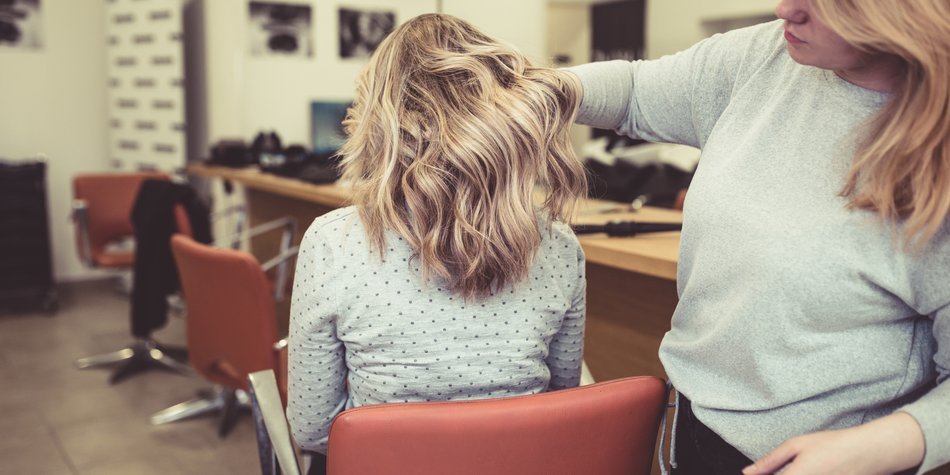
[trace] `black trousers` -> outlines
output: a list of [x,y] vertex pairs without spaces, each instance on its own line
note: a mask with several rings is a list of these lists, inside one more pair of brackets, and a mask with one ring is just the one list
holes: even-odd
[[[692,412],[690,401],[682,395],[678,395],[680,402],[679,416],[677,420],[676,454],[677,468],[672,470],[673,475],[740,475],[742,469],[754,462],[745,456],[697,419]],[[901,471],[898,475],[911,475],[917,472],[917,468]]]
[[741,475],[741,470],[753,462],[707,427],[695,417],[691,409],[690,400],[679,394],[680,406],[677,422],[676,447],[676,455],[677,467],[671,472],[675,475]]
[[326,468],[327,460],[326,455],[320,453],[314,452],[310,452],[311,458],[311,464],[307,472],[307,475],[326,475],[327,471],[327,466]]

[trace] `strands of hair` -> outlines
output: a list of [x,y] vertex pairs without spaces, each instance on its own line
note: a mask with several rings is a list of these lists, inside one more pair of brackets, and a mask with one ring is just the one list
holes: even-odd
[[903,62],[903,75],[890,100],[868,125],[865,141],[856,154],[842,195],[848,197],[852,207],[875,210],[885,219],[903,222],[903,242],[919,250],[946,224],[950,213],[950,3],[945,0],[903,0],[897,5],[891,0],[813,0],[816,12],[827,24],[847,41],[867,52],[894,56]]
[[[520,52],[485,35],[458,18],[440,14],[427,14],[415,18],[397,28],[379,47],[358,80],[356,98],[344,123],[349,137],[342,149],[344,176],[354,186],[354,201],[375,249],[385,258],[385,230],[392,230],[408,242],[420,261],[424,281],[435,275],[450,289],[469,300],[481,298],[524,280],[550,220],[565,220],[576,200],[586,192],[585,172],[570,145],[569,131],[579,98],[579,84],[566,72],[533,66]],[[535,200],[537,186],[547,191],[540,209]]]

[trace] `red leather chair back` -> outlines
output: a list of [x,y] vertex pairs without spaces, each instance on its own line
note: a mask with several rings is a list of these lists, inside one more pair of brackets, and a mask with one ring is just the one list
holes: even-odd
[[269,369],[278,370],[278,352],[273,349],[277,339],[276,316],[274,302],[268,282],[257,260],[246,252],[217,248],[199,243],[182,234],[176,234],[172,239],[172,246],[187,307],[187,335],[190,364],[208,380],[236,389],[247,389],[247,375],[252,372]]
[[130,216],[140,185],[146,179],[169,179],[168,175],[157,172],[139,172],[137,173],[118,173],[78,175],[73,180],[74,198],[85,200],[87,204],[88,231],[93,262],[99,267],[126,267],[132,264],[132,253],[120,256],[107,256],[103,248],[108,244],[134,235]]
[[331,426],[328,449],[328,473],[332,475],[355,474],[393,475],[408,473],[419,475],[471,474],[513,475],[518,474],[572,475],[576,474],[619,475],[650,475],[659,422],[666,403],[665,383],[656,377],[634,377],[530,396],[468,401],[387,404],[355,408],[341,413]]

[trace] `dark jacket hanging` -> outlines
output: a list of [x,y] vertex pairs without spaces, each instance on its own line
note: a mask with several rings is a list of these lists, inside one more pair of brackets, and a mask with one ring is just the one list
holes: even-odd
[[208,244],[212,241],[209,211],[191,187],[167,181],[150,179],[143,182],[135,200],[131,215],[136,245],[135,254],[131,312],[131,322],[132,334],[137,338],[148,338],[153,331],[164,326],[167,321],[167,296],[181,288],[171,249],[170,238],[177,230],[175,215],[175,205],[182,205],[188,216],[194,240]]

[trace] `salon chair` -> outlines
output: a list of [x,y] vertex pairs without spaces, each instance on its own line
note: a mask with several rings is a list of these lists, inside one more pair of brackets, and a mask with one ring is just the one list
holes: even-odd
[[[286,292],[288,264],[296,255],[297,247],[290,244],[295,231],[295,221],[289,217],[252,228],[248,233],[254,235],[283,229],[281,248],[278,255],[262,264],[246,252],[201,244],[182,234],[173,236],[171,246],[178,269],[187,312],[186,328],[190,363],[196,372],[215,385],[212,390],[199,394],[199,398],[178,404],[156,413],[151,418],[151,424],[157,425],[214,412],[219,414],[218,433],[220,437],[226,436],[233,426],[241,408],[250,406],[247,377],[249,373],[264,370],[274,370],[284,374],[281,351],[287,342],[278,339],[275,302],[282,300]],[[224,238],[222,242],[232,242],[233,238]],[[267,276],[270,271],[275,273],[274,279]]]
[[137,172],[131,173],[93,174],[77,175],[73,181],[73,194],[72,217],[75,225],[77,250],[82,263],[90,268],[131,271],[134,260],[134,251],[126,244],[133,239],[134,231],[130,217],[134,202],[142,182],[147,179],[169,180],[169,175],[157,172]]
[[[73,181],[74,196],[72,214],[76,229],[76,244],[81,261],[88,267],[124,271],[121,288],[126,294],[132,291],[131,271],[135,262],[135,252],[130,245],[135,235],[131,214],[143,182],[150,180],[170,182],[169,176],[159,172],[135,172],[130,173],[90,174],[76,176]],[[110,380],[115,383],[147,366],[158,367],[185,374],[190,372],[188,367],[168,354],[181,352],[166,348],[151,340],[137,338],[132,344],[113,352],[81,358],[75,361],[76,368],[85,369],[115,365],[119,365]],[[176,211],[176,221],[179,226],[191,228],[180,211]]]
[[[339,413],[330,429],[327,458],[327,473],[331,475],[365,474],[392,475],[411,473],[416,475],[469,474],[518,475],[528,473],[542,473],[546,475],[571,475],[581,473],[604,475],[649,475],[651,470],[657,433],[666,402],[666,384],[657,377],[630,377],[568,389],[520,397],[458,401],[384,404],[358,407]],[[300,466],[292,444],[273,375],[264,372],[251,374],[263,475],[279,473],[300,474]]]

